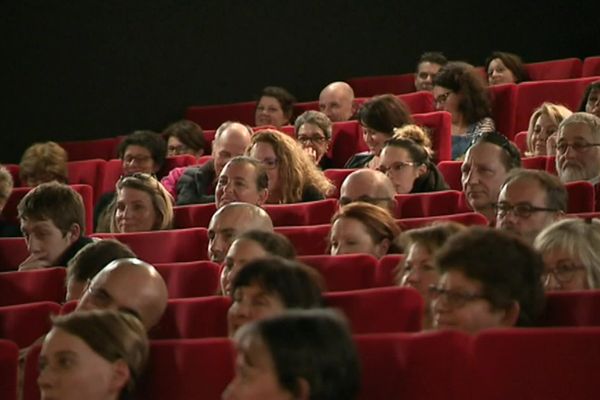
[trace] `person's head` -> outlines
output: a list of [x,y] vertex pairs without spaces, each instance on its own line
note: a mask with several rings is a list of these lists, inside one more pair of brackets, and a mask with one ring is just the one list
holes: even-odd
[[292,203],[301,201],[304,190],[311,185],[325,196],[332,190],[333,186],[315,164],[310,157],[294,139],[284,133],[270,129],[265,129],[257,132],[251,139],[251,143],[246,152],[247,155],[260,161],[267,170],[269,195],[268,203]]
[[236,375],[223,394],[224,400],[241,399],[293,399],[348,400],[356,399],[360,383],[360,361],[348,327],[346,322],[333,312],[324,310],[295,310],[279,316],[255,322],[244,327],[235,338],[237,352],[236,365]]
[[365,202],[355,202],[342,207],[334,214],[329,238],[331,255],[363,253],[372,255],[376,258],[380,258],[389,253],[401,252],[397,241],[401,231],[392,216],[384,209]]
[[171,196],[159,181],[150,174],[136,173],[132,175],[122,177],[116,184],[116,202],[114,206],[114,213],[111,217],[110,226],[111,232],[138,232],[170,229],[173,224],[173,201]]
[[588,86],[585,91],[578,109],[579,112],[587,112],[595,115],[600,117],[600,81],[596,81]]
[[180,120],[168,126],[163,132],[163,136],[167,142],[167,155],[168,157],[188,154],[197,157],[203,156],[204,148],[204,134],[202,128],[197,124],[192,121],[186,120]]
[[19,174],[22,184],[33,187],[45,182],[56,181],[62,183],[68,183],[68,170],[67,165],[68,157],[67,153],[61,146],[53,141],[42,143],[36,143],[25,150],[21,159],[19,166]]
[[111,311],[93,311],[82,313],[73,313],[53,318],[51,331],[46,335],[40,353],[38,383],[42,399],[50,399],[73,400],[77,399],[98,400],[129,398],[144,370],[149,352],[149,342],[143,326],[136,317],[128,314]]
[[344,180],[341,186],[340,191],[339,205],[344,206],[351,203],[359,201],[373,204],[386,210],[392,215],[395,211],[396,203],[394,197],[396,193],[393,183],[386,175],[379,171],[363,168],[355,171],[348,175]]
[[85,311],[103,309],[117,310],[134,315],[139,318],[147,330],[153,327],[161,318],[166,308],[168,296],[167,288],[163,279],[153,266],[136,258],[125,258],[113,261],[104,267],[90,282],[77,306],[76,311]]
[[210,259],[214,262],[221,263],[223,262],[231,244],[236,237],[245,232],[250,230],[273,231],[273,224],[268,214],[261,208],[255,205],[248,203],[230,203],[218,209],[212,217],[209,224],[208,231],[208,254]]
[[319,110],[323,113],[333,122],[338,122],[350,120],[356,111],[356,106],[354,100],[354,92],[350,85],[345,82],[333,82],[326,86],[321,92],[319,98]]
[[235,278],[243,266],[253,260],[270,256],[277,256],[285,259],[294,260],[296,257],[296,252],[294,247],[287,237],[277,233],[266,231],[252,230],[243,233],[232,243],[227,253],[221,273],[220,281],[221,285],[221,292],[225,295],[231,295],[231,283]]
[[485,82],[479,73],[475,70],[473,66],[463,62],[450,62],[441,68],[434,80],[433,94],[435,101],[435,105],[438,110],[446,111],[452,114],[452,119],[453,123],[463,125],[469,125],[491,116],[491,106],[489,96]]
[[309,110],[297,117],[294,125],[296,138],[303,148],[308,149],[314,153],[316,163],[318,164],[327,152],[331,143],[332,135],[332,124],[330,120],[324,113],[316,111]]
[[569,109],[561,105],[549,103],[544,103],[534,111],[531,116],[527,133],[527,146],[529,154],[533,156],[539,156],[552,155],[547,153],[547,139],[556,132],[560,123],[573,113]]
[[50,182],[39,185],[26,194],[20,202],[17,208],[21,227],[30,254],[51,265],[55,265],[72,244],[78,240],[85,231],[85,210],[81,196],[69,186],[55,182]]
[[249,126],[237,122],[227,121],[220,125],[215,133],[215,137],[212,143],[212,153],[215,173],[218,177],[225,165],[234,157],[243,155],[250,142],[253,132]]
[[493,205],[497,200],[500,189],[510,170],[522,166],[518,149],[501,134],[493,132],[482,134],[467,151],[461,168],[462,174],[461,178],[463,191],[469,205],[472,209],[485,215],[489,220],[493,220],[495,215]]
[[541,170],[519,169],[513,169],[502,186],[495,209],[496,209],[496,227],[517,234],[528,243],[532,244],[537,235],[547,226],[558,220],[566,213],[568,194],[564,184],[555,176]]
[[470,333],[476,333],[487,328],[521,326],[533,326],[543,308],[544,296],[541,280],[543,265],[542,257],[530,246],[515,236],[490,228],[472,227],[451,237],[434,257],[434,263],[439,268],[441,275],[438,285],[431,288],[433,325],[434,329],[456,329]]
[[86,245],[80,250],[67,262],[67,272],[65,282],[67,291],[66,294],[66,301],[76,300],[81,298],[89,281],[109,263],[115,260],[123,258],[136,258],[135,253],[126,245],[114,239],[106,239],[102,240],[96,240]]
[[528,80],[529,77],[522,60],[518,55],[506,52],[495,51],[487,59],[485,63],[485,68],[487,73],[489,85],[493,85],[509,83],[519,83]]
[[577,290],[600,289],[600,221],[596,219],[585,220],[581,219],[564,219],[549,226],[540,233],[534,242],[534,246],[543,256],[545,267],[542,277],[545,289],[550,291],[559,290]]
[[118,156],[122,161],[122,165],[123,175],[131,175],[135,173],[139,173],[156,174],[162,167],[166,157],[167,148],[164,139],[157,133],[150,131],[136,131],[126,136],[119,145],[118,150]]
[[260,126],[271,125],[277,128],[289,124],[292,118],[294,105],[296,101],[295,97],[282,87],[268,86],[263,89],[257,103],[255,117],[255,126]]
[[[430,163],[428,149],[416,143],[410,139],[399,137],[394,137],[386,141],[381,154],[381,160],[379,168],[381,172],[386,174],[393,184],[397,194],[406,194],[411,193],[416,181],[428,172]],[[413,125],[415,129],[421,129]]]
[[562,121],[558,127],[556,154],[556,168],[560,179],[564,182],[568,182],[580,180],[590,180],[600,175],[600,118],[592,114],[581,112],[573,114]]
[[446,57],[440,52],[427,52],[422,54],[417,65],[415,77],[415,87],[417,91],[432,91],[433,87],[433,82],[437,74],[443,65],[444,66],[447,62]]
[[231,296],[233,301],[228,312],[228,328],[230,337],[242,326],[250,322],[280,314],[289,309],[299,308],[306,309],[323,307],[323,300],[321,294],[321,280],[317,271],[301,263],[276,257],[268,257],[251,261],[242,268],[231,283]]
[[257,160],[253,158],[245,156],[236,156],[229,161],[222,170],[217,180],[217,184],[215,192],[215,203],[217,208],[233,202],[244,202],[254,204],[259,206],[265,203],[268,197],[268,176],[265,167]]
[[11,174],[5,167],[0,165],[0,213],[1,213],[9,198],[12,192],[14,186],[14,182]]

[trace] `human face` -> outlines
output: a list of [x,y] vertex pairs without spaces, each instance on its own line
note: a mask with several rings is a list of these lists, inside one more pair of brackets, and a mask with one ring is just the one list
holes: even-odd
[[208,233],[209,242],[208,247],[208,254],[211,261],[218,263],[222,263],[232,243],[238,235],[253,228],[249,223],[249,217],[245,210],[238,208],[220,209],[212,218],[209,224]]
[[291,400],[296,397],[280,385],[276,368],[270,352],[265,344],[258,338],[243,338],[246,340],[236,342],[237,355],[236,358],[236,374],[234,378],[227,387],[222,396],[223,400]]
[[123,161],[123,174],[127,176],[136,173],[142,173],[153,174],[157,172],[159,168],[155,163],[152,157],[150,150],[145,147],[137,145],[129,145],[125,150],[122,161]]
[[433,81],[435,77],[439,71],[441,67],[439,64],[426,61],[425,62],[421,62],[418,66],[415,78],[415,87],[417,91],[432,91],[433,87]]
[[446,111],[452,114],[452,121],[455,122],[460,119],[461,113],[459,110],[459,95],[451,90],[443,87],[435,85],[432,92],[434,98],[436,110],[441,111]]
[[349,175],[347,179],[343,182],[340,192],[339,204],[344,205],[358,201],[362,201],[370,203],[387,210],[393,214],[395,206],[394,197],[395,193],[392,185],[387,176],[378,171],[370,170],[365,169]]
[[540,114],[535,123],[531,135],[530,142],[531,150],[534,156],[542,156],[547,154],[547,149],[546,144],[548,137],[555,133],[558,127],[558,126],[546,113]]
[[514,210],[506,211],[498,210],[496,218],[496,227],[502,229],[515,233],[520,236],[526,241],[532,244],[539,232],[552,223],[555,222],[559,214],[557,211],[535,211],[535,209],[543,209],[547,208],[547,195],[545,191],[537,181],[530,179],[522,179],[513,181],[503,187],[499,195],[498,204],[501,208],[519,206],[528,206],[532,207],[532,213],[528,216],[519,216]]
[[577,255],[572,256],[562,249],[557,249],[552,251],[547,251],[542,254],[545,268],[542,278],[545,290],[550,291],[585,290],[589,289],[587,278],[587,270]]
[[151,199],[151,195],[144,191],[127,187],[125,187],[117,191],[117,200],[115,214],[116,226],[119,232],[125,233],[128,232],[139,232],[150,231],[154,229],[157,222],[157,213]]
[[169,136],[167,144],[167,156],[170,157],[187,154],[195,156],[196,154],[190,148],[180,141],[177,137],[173,136]]
[[232,336],[243,325],[250,322],[281,314],[285,311],[286,307],[278,294],[266,292],[264,288],[254,283],[248,286],[238,287],[233,293],[232,298],[233,302],[229,309],[227,314],[229,335]]
[[349,92],[338,88],[339,89],[324,89],[320,95],[319,102],[319,107],[320,111],[327,115],[328,118],[333,122],[347,121],[351,118],[354,112],[353,107],[353,99]]
[[502,310],[494,310],[491,303],[483,297],[483,287],[481,282],[471,279],[458,270],[451,270],[443,273],[438,284],[441,289],[449,292],[450,296],[455,295],[457,303],[448,300],[448,294],[432,295],[432,321],[434,329],[455,329],[474,334],[485,329],[506,326],[505,319],[506,312]]
[[224,265],[221,272],[220,280],[222,293],[229,296],[231,295],[231,284],[238,273],[244,265],[251,261],[267,256],[268,254],[261,245],[253,240],[243,239],[239,239],[234,241],[229,250],[225,259]]
[[79,281],[73,278],[67,280],[66,296],[65,300],[67,301],[76,300],[80,299],[84,292],[87,286],[87,282],[83,282]]
[[26,241],[28,250],[31,256],[37,260],[44,263],[48,266],[55,266],[65,252],[79,237],[75,232],[69,231],[65,234],[50,220],[39,220],[39,221],[21,218],[21,230]]
[[586,112],[593,114],[599,117],[600,117],[600,89],[595,89],[590,92],[586,105]]
[[425,246],[418,243],[414,243],[409,248],[406,257],[401,282],[401,286],[409,286],[415,288],[421,295],[425,301],[426,309],[428,312],[430,303],[429,286],[437,284],[440,276],[438,271],[433,264],[432,255]]
[[379,155],[385,143],[390,137],[388,134],[374,130],[362,124],[363,137],[369,149],[370,153],[377,155]]
[[228,163],[222,171],[218,179],[216,189],[216,207],[219,208],[232,202],[244,202],[259,205],[263,204],[266,199],[268,193],[265,189],[258,191],[257,184],[256,168],[252,164],[244,162],[237,162],[235,163]]
[[370,254],[377,258],[380,258],[387,253],[389,245],[386,240],[380,243],[375,243],[364,224],[358,220],[353,218],[343,217],[337,219],[332,226],[330,239],[331,245],[331,255],[354,254],[359,253]]
[[326,137],[325,134],[321,128],[314,124],[308,123],[304,123],[298,130],[297,135],[297,139],[304,149],[308,149],[315,154],[315,162],[318,164],[327,151],[329,146],[329,141]]
[[65,400],[78,399],[95,400],[118,399],[121,390],[127,382],[128,374],[124,377],[119,374],[117,364],[123,361],[112,363],[96,353],[80,338],[61,329],[54,328],[46,336],[40,354],[38,383],[41,393],[41,400],[51,400],[56,399]]
[[[558,174],[562,182],[569,182],[579,180],[590,180],[600,174],[600,149],[589,126],[583,123],[573,123],[565,126],[559,131],[557,141],[557,151],[556,162]],[[578,147],[577,151],[574,147]],[[566,147],[561,150],[565,145]]]
[[501,160],[502,152],[502,148],[492,143],[479,143],[468,150],[464,161],[461,168],[462,172],[462,186],[468,203],[473,210],[486,214],[493,213],[491,208],[493,203],[497,201],[498,195],[502,184],[506,178],[508,172],[503,164]]
[[392,146],[387,146],[382,150],[379,170],[387,175],[392,182],[395,188],[396,194],[406,194],[412,191],[415,180],[422,175],[423,171],[426,167],[422,165],[418,165],[412,160],[408,151],[403,148]]
[[516,79],[514,75],[511,70],[507,68],[501,59],[495,57],[490,63],[487,71],[489,84],[492,85],[502,84],[509,83],[515,83]]
[[255,114],[255,125],[258,126],[271,125],[278,128],[289,123],[289,118],[285,115],[280,103],[275,97],[267,96],[262,96],[258,102]]
[[213,142],[213,152],[215,172],[216,176],[219,176],[222,170],[231,158],[243,155],[245,150],[250,143],[250,134],[244,125],[237,123],[233,123],[224,130],[219,137],[219,139]]
[[264,142],[256,142],[253,146],[250,152],[250,156],[260,161],[264,166],[266,168],[269,182],[268,185],[269,194],[277,195],[281,193],[281,183],[279,180],[279,160],[271,144]]

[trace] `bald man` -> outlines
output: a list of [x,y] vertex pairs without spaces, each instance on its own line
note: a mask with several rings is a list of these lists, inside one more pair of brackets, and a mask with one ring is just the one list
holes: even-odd
[[273,224],[268,214],[261,208],[252,204],[235,202],[228,204],[217,210],[211,219],[208,229],[209,242],[208,247],[208,254],[211,261],[218,263],[223,262],[231,244],[238,235],[250,230],[256,230],[273,232]]
[[94,277],[78,305],[76,310],[111,309],[123,311],[137,316],[148,330],[158,323],[166,308],[168,296],[167,288],[163,279],[153,266],[136,258],[126,258],[113,261],[106,266]]
[[394,186],[390,179],[382,172],[365,168],[353,172],[347,176],[341,186],[339,204],[343,206],[352,202],[361,201],[367,202],[388,210],[394,215],[396,204],[394,197],[396,193]]
[[327,115],[332,122],[337,122],[350,120],[356,111],[356,107],[354,101],[354,93],[350,85],[345,82],[333,82],[325,87],[321,92],[319,98],[319,107],[320,111]]

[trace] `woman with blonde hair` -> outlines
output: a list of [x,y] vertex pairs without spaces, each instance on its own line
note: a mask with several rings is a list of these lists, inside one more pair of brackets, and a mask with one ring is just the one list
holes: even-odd
[[19,169],[20,179],[23,185],[33,187],[46,182],[56,181],[67,184],[68,182],[68,172],[67,165],[68,157],[66,152],[61,146],[54,142],[51,141],[43,143],[36,143],[26,149],[19,165]]
[[284,133],[270,129],[264,129],[254,134],[247,149],[246,154],[260,161],[267,170],[269,181],[268,187],[269,193],[267,203],[280,203],[284,204],[320,200],[324,198],[333,190],[334,186],[318,168],[310,157],[296,141]]
[[556,144],[555,134],[561,121],[573,114],[569,109],[561,105],[545,102],[533,112],[530,118],[527,134],[527,149],[526,156],[539,156],[554,155]]

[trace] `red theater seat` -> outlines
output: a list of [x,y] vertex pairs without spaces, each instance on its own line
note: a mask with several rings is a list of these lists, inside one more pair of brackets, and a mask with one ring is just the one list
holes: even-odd
[[380,76],[374,76],[350,78],[347,81],[353,89],[356,97],[369,97],[380,94],[385,94],[389,93],[396,94],[409,93],[415,91],[414,82],[414,73],[405,73],[407,74]]
[[98,197],[108,192],[115,192],[115,186],[122,174],[122,161],[119,159],[110,159],[105,165],[105,169],[104,176],[101,187]]
[[550,174],[557,175],[556,165],[556,161],[555,156],[546,156],[546,171],[550,173]]
[[444,178],[450,189],[460,191],[462,190],[462,186],[461,179],[462,174],[461,171],[462,161],[442,161],[437,164],[439,171],[443,174]]
[[434,152],[433,158],[434,162],[437,162],[445,160],[451,160],[452,145],[451,142],[451,116],[448,112],[436,111],[423,114],[414,114],[413,116],[415,123],[428,129],[430,137],[432,141],[432,148]]
[[397,279],[396,279],[398,267],[404,260],[404,255],[400,254],[388,254],[381,258],[378,263],[376,274],[376,284],[383,287],[388,286],[397,286]]
[[208,261],[196,261],[192,262],[153,264],[165,281],[169,294],[169,298],[181,298],[211,296],[215,295],[219,288],[220,267],[218,264]]
[[173,208],[174,212],[174,226],[180,229],[184,228],[203,227],[208,227],[211,219],[216,210],[216,207],[214,203],[207,203],[205,204],[198,204],[182,206],[176,206]]
[[340,193],[341,185],[348,175],[357,170],[355,169],[327,169],[323,171],[326,177],[336,186],[336,191],[328,196],[336,199],[340,197]]
[[302,102],[294,104],[294,115],[298,116],[307,111],[311,110],[315,111],[319,111],[320,110],[319,106],[319,102],[320,101],[316,100],[314,101]]
[[600,76],[600,56],[591,56],[593,57],[588,57],[584,59],[582,71],[582,77]]
[[21,237],[15,238],[0,238],[0,271],[7,271],[16,270],[21,263],[29,256],[29,253],[25,239]]
[[322,255],[327,254],[328,242],[328,237],[330,229],[330,225],[328,223],[323,225],[305,226],[292,226],[276,227],[275,232],[282,234],[285,236],[291,241],[295,248],[298,256],[311,255]]
[[595,208],[595,191],[594,187],[591,183],[584,181],[577,181],[571,182],[565,184],[568,194],[568,202],[567,213],[580,213],[593,212]]
[[123,137],[110,137],[112,138],[107,138],[91,140],[60,142],[59,145],[65,149],[68,155],[68,161],[75,161],[97,159],[109,160],[117,156],[117,148]]
[[105,167],[106,161],[101,159],[89,159],[91,160],[73,161],[68,162],[68,174],[69,184],[86,184],[93,188],[93,199],[96,200],[98,192],[100,191],[104,177]]
[[344,291],[377,287],[376,280],[377,260],[372,256],[365,254],[353,254],[351,255],[341,255],[337,256],[323,255],[304,256],[298,257],[300,261],[316,269],[324,279],[327,291]]
[[202,128],[211,130],[216,129],[225,121],[237,121],[248,125],[253,126],[255,121],[255,117],[256,101],[245,102],[230,104],[199,106],[191,106],[186,109],[185,118],[199,124]]
[[542,319],[543,325],[550,327],[559,326],[581,327],[586,326],[600,326],[600,290],[585,290],[583,291],[566,291],[548,292],[546,296],[546,307]]
[[347,162],[354,154],[369,150],[363,138],[362,130],[358,121],[351,121],[339,122],[333,123],[332,132],[331,156],[334,168],[343,168]]
[[187,154],[188,155],[180,155],[172,157],[167,157],[161,171],[156,175],[160,178],[167,175],[170,171],[176,168],[186,167],[197,164],[197,158],[191,155]]
[[60,303],[64,301],[66,292],[65,287],[66,268],[61,267],[55,268],[47,268],[35,270],[16,272],[8,272],[0,274],[0,306],[46,301],[50,301]]
[[60,305],[53,302],[37,302],[25,304],[0,307],[0,338],[7,339],[14,342],[21,348],[29,346],[36,340],[43,335],[48,332],[51,326],[50,316],[54,314],[58,314],[60,310]]
[[504,84],[500,85],[489,86],[489,90],[492,102],[492,116],[495,122],[496,130],[512,140],[515,132],[514,128],[515,122],[515,108],[517,88],[516,84]]
[[546,161],[546,156],[535,156],[533,157],[524,157],[521,159],[522,167],[528,169],[533,169],[545,171],[546,167],[547,159]]
[[489,223],[485,217],[481,214],[473,212],[466,212],[464,213],[429,217],[401,219],[396,221],[402,230],[407,230],[430,225],[435,222],[446,221],[450,221],[460,223],[466,226],[487,226]]
[[396,205],[395,218],[409,218],[424,217],[453,214],[461,212],[460,202],[461,198],[461,192],[453,190],[435,192],[395,195]]
[[520,152],[522,157],[529,151],[527,143],[527,131],[522,131],[518,133],[517,133],[514,138],[513,140]]
[[568,58],[566,59],[545,61],[525,64],[525,68],[531,80],[535,81],[546,80],[569,79],[582,77],[582,61],[578,58]]
[[264,210],[269,214],[274,226],[298,226],[326,224],[330,222],[333,215],[336,211],[338,207],[337,199],[330,199],[300,203],[275,205],[267,204],[263,205]]
[[0,398],[7,400],[17,400],[17,378],[18,364],[19,350],[14,342],[0,339]]
[[423,113],[427,113],[434,112],[435,108],[433,95],[429,92],[425,91],[419,91],[419,92],[403,94],[397,96],[401,101],[405,103],[409,110],[411,114]]
[[21,185],[20,181],[19,170],[19,165],[17,164],[3,164],[3,165],[10,173],[13,179],[13,185],[14,187],[18,187]]

